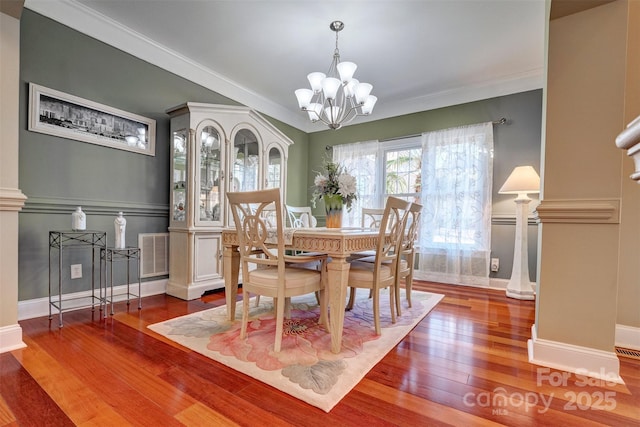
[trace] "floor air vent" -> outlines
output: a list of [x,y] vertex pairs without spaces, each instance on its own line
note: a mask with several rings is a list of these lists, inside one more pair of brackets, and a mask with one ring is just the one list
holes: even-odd
[[616,352],[619,356],[640,360],[640,350],[636,350],[617,347],[616,348]]

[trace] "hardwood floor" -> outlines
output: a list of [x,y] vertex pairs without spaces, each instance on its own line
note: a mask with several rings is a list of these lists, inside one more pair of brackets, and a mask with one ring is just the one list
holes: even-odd
[[585,386],[588,379],[529,364],[527,360],[527,342],[534,319],[534,302],[506,298],[502,292],[466,287],[416,282],[414,289],[446,294],[443,300],[395,349],[394,347],[329,414],[154,334],[146,325],[225,303],[222,292],[189,302],[163,295],[144,298],[142,311],[116,304],[116,315],[104,321],[99,318],[99,311],[81,310],[64,314],[64,328],[58,329],[56,317],[51,322],[45,317],[20,322],[27,348],[0,354],[0,426],[128,425],[157,426],[189,425],[196,426],[250,425],[271,426],[424,426],[439,425],[588,426],[593,425],[640,426],[640,361],[621,357],[621,373],[626,385],[608,385],[596,380]]

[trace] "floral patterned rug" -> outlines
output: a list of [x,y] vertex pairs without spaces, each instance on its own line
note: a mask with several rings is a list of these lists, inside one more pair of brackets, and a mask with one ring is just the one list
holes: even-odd
[[236,321],[228,322],[226,305],[150,325],[150,329],[178,343],[328,412],[396,345],[435,307],[444,295],[416,291],[412,292],[412,308],[408,307],[402,290],[402,314],[393,325],[390,320],[388,292],[381,291],[381,318],[382,334],[376,337],[373,324],[372,303],[367,290],[359,290],[353,309],[345,313],[342,347],[340,354],[331,353],[330,333],[318,324],[319,308],[313,294],[292,299],[291,318],[286,321],[281,353],[274,353],[275,315],[271,298],[262,297],[260,305],[256,307],[252,301],[247,340],[239,340],[242,302],[237,302]]

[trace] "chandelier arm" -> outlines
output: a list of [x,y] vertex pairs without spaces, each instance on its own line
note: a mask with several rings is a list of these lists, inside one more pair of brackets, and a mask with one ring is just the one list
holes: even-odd
[[345,114],[345,119],[342,124],[347,124],[354,120],[356,117],[360,115],[360,114],[357,113],[357,107],[353,107],[349,109],[347,114]]

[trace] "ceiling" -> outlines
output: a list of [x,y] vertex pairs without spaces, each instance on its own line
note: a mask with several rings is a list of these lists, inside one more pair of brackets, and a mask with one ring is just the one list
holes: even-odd
[[326,130],[321,123],[312,124],[298,108],[293,90],[309,86],[305,76],[312,71],[327,72],[335,46],[335,33],[328,28],[331,21],[340,19],[345,25],[339,36],[340,59],[358,64],[355,78],[372,84],[378,102],[371,116],[357,118],[353,124],[541,88],[543,79],[545,11],[545,0],[362,0],[356,1],[275,0],[25,0],[25,7],[181,76],[306,132]]

